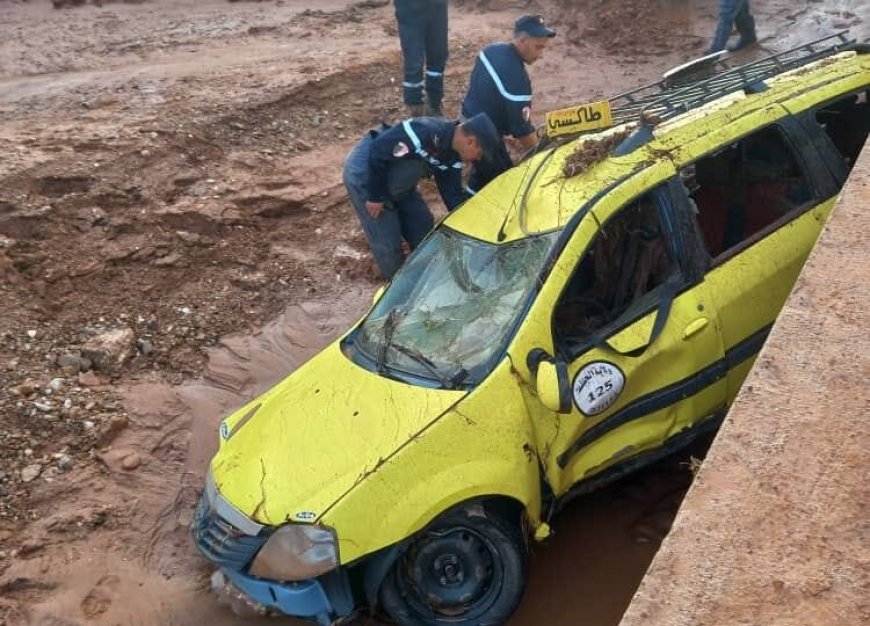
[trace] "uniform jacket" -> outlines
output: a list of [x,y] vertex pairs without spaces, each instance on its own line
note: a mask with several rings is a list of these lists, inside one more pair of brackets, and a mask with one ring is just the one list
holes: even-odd
[[[448,210],[452,210],[469,197],[462,187],[462,159],[451,147],[457,122],[440,118],[420,117],[406,120],[377,134],[372,146],[369,159],[368,200],[372,202],[384,202],[395,198],[391,197],[391,189],[403,188],[410,191],[425,172],[423,168],[408,168],[400,167],[408,160],[422,161],[433,174],[440,194]],[[389,179],[398,174],[412,179],[398,182]]]
[[480,53],[471,74],[468,91],[462,106],[462,112],[465,117],[470,117],[478,113],[487,113],[501,135],[524,136],[536,131],[530,121],[531,117],[532,93],[531,82],[521,56],[512,43],[494,43],[485,47]]

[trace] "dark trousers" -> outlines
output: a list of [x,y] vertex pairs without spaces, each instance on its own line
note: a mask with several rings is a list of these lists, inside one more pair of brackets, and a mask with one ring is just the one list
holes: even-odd
[[369,157],[374,139],[371,134],[367,133],[346,158],[343,170],[343,181],[376,262],[383,277],[390,280],[404,261],[402,246],[403,239],[407,241],[412,251],[421,242],[432,228],[434,223],[433,216],[416,187],[399,200],[392,200],[378,218],[372,218],[367,212],[365,206],[368,196],[368,169]]
[[755,35],[755,23],[750,10],[749,0],[719,0],[719,12],[717,28],[712,42],[708,50],[710,52],[716,52],[724,49],[733,28],[736,27],[741,38],[754,39]]
[[447,0],[394,0],[404,66],[403,75],[403,98],[406,105],[419,105],[423,103],[423,91],[424,87],[430,104],[439,105],[443,98],[443,75],[448,56],[448,7]]

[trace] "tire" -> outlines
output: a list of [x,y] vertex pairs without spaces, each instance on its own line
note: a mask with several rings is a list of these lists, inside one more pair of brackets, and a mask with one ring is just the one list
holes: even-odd
[[512,519],[499,515],[478,502],[442,515],[412,539],[406,551],[397,559],[380,588],[380,599],[383,609],[401,626],[431,626],[448,624],[458,626],[496,626],[504,623],[518,607],[526,585],[528,562],[527,548],[519,515]]

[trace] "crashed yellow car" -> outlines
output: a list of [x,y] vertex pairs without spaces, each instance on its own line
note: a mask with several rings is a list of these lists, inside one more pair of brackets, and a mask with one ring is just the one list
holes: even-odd
[[230,415],[220,426],[220,449],[212,460],[193,526],[194,542],[234,592],[256,608],[332,624],[376,605],[401,625],[503,624],[520,604],[527,575],[528,538],[545,539],[551,515],[570,499],[662,457],[720,423],[759,351],[835,201],[870,129],[870,53],[841,34],[733,69],[717,54],[668,74],[664,80],[609,100],[555,112],[547,118],[548,139],[535,154],[507,172],[446,218],[416,250],[359,324],[276,386]]

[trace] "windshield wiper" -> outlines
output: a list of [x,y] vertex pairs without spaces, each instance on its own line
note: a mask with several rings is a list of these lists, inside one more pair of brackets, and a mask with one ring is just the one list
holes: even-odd
[[392,343],[394,333],[398,323],[405,313],[404,309],[399,306],[395,306],[388,314],[382,328],[383,334],[383,339],[379,346],[376,364],[378,373],[384,374],[386,370],[385,363],[387,353]]
[[444,388],[455,389],[463,382],[467,375],[467,371],[461,367],[456,375],[452,378],[448,378],[441,373],[435,364],[418,350],[398,344],[394,344],[390,347],[399,352],[425,367],[430,374],[438,380]]

